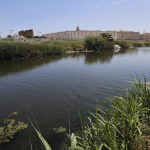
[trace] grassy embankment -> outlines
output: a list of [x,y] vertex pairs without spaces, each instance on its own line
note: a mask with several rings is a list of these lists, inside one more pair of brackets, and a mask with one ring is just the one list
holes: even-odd
[[[134,79],[133,86],[129,88],[124,91],[124,97],[118,95],[109,99],[111,104],[109,109],[102,110],[101,107],[97,108],[95,113],[89,111],[89,117],[85,120],[81,119],[82,130],[74,134],[74,133],[67,134],[67,140],[68,142],[64,144],[64,149],[73,150],[108,150],[148,150],[150,145],[150,83],[146,82],[145,77],[143,81],[137,80],[139,79]],[[44,145],[46,150],[51,150],[47,142],[38,134]]]
[[0,60],[6,60],[16,58],[21,58],[32,57],[48,55],[55,54],[63,53],[67,51],[68,50],[84,49],[84,41],[56,41],[38,42],[21,42],[5,40],[0,40]]
[[150,41],[144,41],[140,40],[142,41],[115,41],[113,42],[123,48],[127,48],[136,47],[143,47],[150,46]]
[[100,36],[94,36],[90,35],[86,37],[85,40],[73,41],[56,41],[36,42],[18,42],[10,39],[8,40],[0,40],[0,60],[6,60],[16,58],[23,58],[41,56],[55,54],[63,53],[67,51],[68,50],[75,51],[86,50],[84,49],[91,50],[108,50],[113,49],[115,44],[117,44],[121,46],[123,48],[137,47],[150,46],[150,41],[115,41],[113,42],[106,38],[104,38]]

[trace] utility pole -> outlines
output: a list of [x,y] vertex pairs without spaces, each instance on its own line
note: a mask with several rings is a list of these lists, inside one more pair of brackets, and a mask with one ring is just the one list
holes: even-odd
[[12,31],[14,30],[10,30],[10,34],[11,36],[11,31]]
[[0,32],[0,38],[1,40],[1,36],[2,32]]

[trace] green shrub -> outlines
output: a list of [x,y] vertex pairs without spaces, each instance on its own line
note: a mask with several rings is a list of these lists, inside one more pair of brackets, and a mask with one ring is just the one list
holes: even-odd
[[107,40],[108,39],[101,36],[97,36],[89,35],[90,36],[86,36],[85,41],[85,48],[87,48],[89,50],[97,50],[95,51],[100,50],[105,50],[114,49],[114,42],[110,42]]
[[113,42],[117,45],[118,45],[122,48],[129,48],[130,46],[129,42],[127,41],[117,41]]

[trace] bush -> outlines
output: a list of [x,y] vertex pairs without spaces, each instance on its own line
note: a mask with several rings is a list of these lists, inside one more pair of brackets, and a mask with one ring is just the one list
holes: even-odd
[[115,44],[118,45],[122,48],[129,48],[130,46],[130,45],[128,41],[115,41]]
[[94,50],[98,51],[99,50],[107,50],[114,49],[114,42],[111,42],[107,40],[108,39],[101,36],[97,36],[89,35],[90,36],[86,36],[85,41],[85,48],[87,48],[89,50]]

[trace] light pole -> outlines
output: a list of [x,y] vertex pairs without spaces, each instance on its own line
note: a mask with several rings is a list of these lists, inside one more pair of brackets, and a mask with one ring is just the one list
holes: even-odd
[[40,33],[42,32],[38,31],[40,32],[36,32],[39,33],[39,37],[40,37]]
[[12,31],[14,30],[10,30],[10,34],[11,36],[11,31]]
[[1,40],[1,36],[2,32],[0,32],[0,38]]

